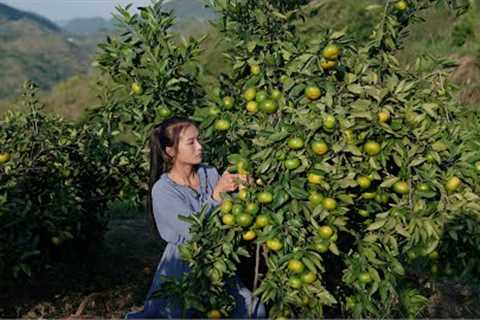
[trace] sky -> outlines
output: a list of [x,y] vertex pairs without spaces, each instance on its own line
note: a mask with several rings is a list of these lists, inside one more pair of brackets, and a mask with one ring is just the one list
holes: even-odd
[[74,18],[83,17],[96,17],[111,18],[111,14],[115,12],[115,8],[118,4],[124,6],[130,3],[135,7],[147,5],[151,3],[151,0],[0,0],[0,3],[5,4],[24,11],[29,11],[48,18],[53,21],[69,20]]

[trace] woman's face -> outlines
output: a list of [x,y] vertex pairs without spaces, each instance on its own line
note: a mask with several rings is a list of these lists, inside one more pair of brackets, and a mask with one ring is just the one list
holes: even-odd
[[202,160],[202,146],[199,141],[199,132],[197,128],[191,125],[185,128],[180,134],[180,136],[177,151],[172,147],[167,147],[167,153],[174,158],[174,162],[182,164],[194,165],[199,164]]

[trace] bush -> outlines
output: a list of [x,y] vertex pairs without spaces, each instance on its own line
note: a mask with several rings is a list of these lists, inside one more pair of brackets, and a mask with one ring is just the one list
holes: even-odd
[[120,157],[114,157],[113,152],[120,155],[114,144],[110,144],[110,134],[98,127],[72,124],[55,115],[44,113],[37,99],[35,86],[27,82],[24,95],[24,106],[29,112],[8,112],[2,122],[0,133],[3,160],[0,166],[0,219],[1,223],[0,244],[0,268],[3,285],[7,285],[46,269],[59,261],[78,261],[79,255],[84,257],[94,252],[101,242],[109,217],[106,209],[109,202],[119,192],[123,185],[119,181],[122,175],[113,175],[115,168],[121,168]]

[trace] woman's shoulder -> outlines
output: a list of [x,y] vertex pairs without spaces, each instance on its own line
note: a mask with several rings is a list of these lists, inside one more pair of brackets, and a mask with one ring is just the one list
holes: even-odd
[[175,188],[174,186],[169,179],[170,179],[165,172],[160,177],[154,184],[152,188],[152,194],[160,194],[164,195],[171,194],[175,192]]
[[208,176],[209,175],[214,175],[212,176],[218,175],[218,171],[216,167],[208,164],[203,163],[199,165],[199,168],[204,169]]
[[206,164],[202,164],[201,163],[200,168],[203,168],[206,179],[208,183],[214,185],[217,183],[220,176],[216,167]]

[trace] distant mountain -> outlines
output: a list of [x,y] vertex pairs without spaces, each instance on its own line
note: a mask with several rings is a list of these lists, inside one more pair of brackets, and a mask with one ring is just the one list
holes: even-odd
[[113,21],[109,20],[99,17],[93,17],[91,18],[78,18],[67,21],[63,21],[59,22],[59,24],[65,32],[73,34],[82,35],[91,35],[97,33],[101,33],[108,32],[114,29]]
[[[204,4],[201,0],[172,0],[174,1],[164,2],[163,7],[163,11],[173,11],[177,21],[175,29],[181,31],[186,27],[199,22],[201,23],[216,17],[215,12],[209,8],[206,8]],[[63,31],[70,34],[86,36],[102,33],[110,32],[115,29],[114,19],[107,19],[100,17],[94,17],[90,18],[78,18],[66,21],[64,20],[56,21]]]
[[173,10],[176,17],[178,21],[182,23],[186,20],[193,18],[202,21],[208,20],[216,18],[216,13],[212,9],[205,7],[204,1],[198,0],[175,0],[164,3],[163,6],[164,10],[167,11]]
[[25,20],[29,20],[44,28],[48,30],[53,31],[59,32],[61,29],[54,23],[46,18],[36,14],[19,10],[16,9],[1,3],[0,4],[0,22],[16,21],[24,19]]
[[91,44],[87,45],[84,39],[68,36],[54,23],[43,17],[0,4],[0,99],[18,94],[18,90],[25,80],[33,80],[43,89],[48,89],[58,82],[66,79],[75,74],[86,72],[89,68],[89,64],[93,50]]

